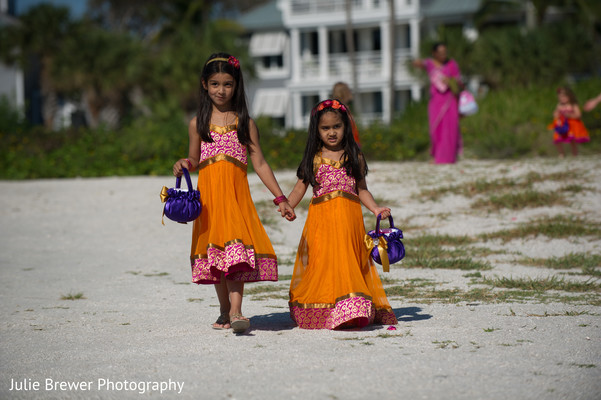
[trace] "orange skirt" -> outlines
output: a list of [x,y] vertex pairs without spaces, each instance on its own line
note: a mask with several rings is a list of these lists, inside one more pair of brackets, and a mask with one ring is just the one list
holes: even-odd
[[390,324],[397,324],[397,320],[389,304],[375,266],[369,256],[363,240],[366,232],[364,226],[361,206],[358,199],[351,199],[344,196],[310,205],[307,220],[305,224],[299,246],[290,288],[290,307],[291,317],[301,329],[334,329],[341,326],[365,326],[371,323]]
[[277,260],[271,243],[260,220],[251,196],[247,178],[246,166],[228,161],[217,161],[199,169],[198,184],[202,206],[201,215],[194,221],[191,251],[191,261],[193,282],[200,284],[219,284],[222,272],[227,279],[249,282],[260,281],[278,281]]
[[[567,119],[569,129],[566,135],[561,135],[554,131],[553,140],[554,143],[568,143],[572,142],[579,143],[589,142],[590,138],[589,133],[581,119]],[[548,125],[549,129],[554,129],[555,125],[558,122],[554,122]]]

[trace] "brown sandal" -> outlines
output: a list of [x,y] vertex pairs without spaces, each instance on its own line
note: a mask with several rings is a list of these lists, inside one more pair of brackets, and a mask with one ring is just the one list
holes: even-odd
[[230,317],[230,323],[232,330],[233,328],[234,333],[240,333],[244,332],[250,327],[250,323],[249,319],[245,317],[241,314],[235,314]]
[[230,323],[230,319],[228,313],[222,313],[218,318],[214,324],[212,326],[213,329],[219,330],[230,329],[231,325]]

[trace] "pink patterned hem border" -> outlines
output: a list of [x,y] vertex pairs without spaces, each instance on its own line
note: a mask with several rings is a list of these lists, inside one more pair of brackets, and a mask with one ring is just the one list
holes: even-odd
[[257,257],[253,248],[246,248],[243,243],[237,242],[227,245],[224,250],[213,247],[207,248],[207,256],[193,259],[191,260],[192,276],[192,282],[199,284],[219,284],[222,271],[228,280],[248,282],[265,281],[278,281],[278,276],[277,259],[275,256],[269,257]]
[[590,142],[590,138],[574,139],[576,138],[565,138],[567,139],[562,138],[560,139],[554,140],[554,143],[586,143]]
[[295,321],[299,328],[306,329],[335,329],[348,322],[351,321],[354,326],[363,327],[373,323],[377,323],[394,325],[398,323],[396,318],[392,310],[376,310],[374,304],[369,300],[362,297],[352,297],[336,303],[333,308],[305,308],[290,304],[290,312],[292,320]]

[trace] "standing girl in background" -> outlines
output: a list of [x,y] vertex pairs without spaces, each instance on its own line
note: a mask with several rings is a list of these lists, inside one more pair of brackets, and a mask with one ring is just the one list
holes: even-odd
[[301,329],[329,329],[365,326],[372,322],[390,324],[396,324],[397,320],[388,302],[376,269],[369,256],[364,240],[366,232],[363,221],[361,202],[375,215],[379,214],[386,219],[390,214],[390,209],[378,206],[367,188],[365,177],[368,169],[363,156],[353,137],[350,115],[345,105],[336,100],[324,100],[312,110],[307,143],[302,161],[297,171],[298,180],[290,196],[290,205],[294,207],[300,202],[310,184],[313,188],[313,196],[299,246],[290,288],[290,307],[291,317]]
[[463,86],[460,79],[460,70],[455,60],[448,58],[446,45],[442,43],[435,43],[432,48],[432,58],[414,61],[412,65],[426,70],[430,81],[430,99],[428,105],[429,128],[431,143],[431,148],[430,152],[434,163],[438,164],[445,163],[455,163],[458,155],[462,150],[462,141],[459,122],[458,95]]
[[553,141],[558,150],[560,158],[563,158],[565,155],[563,143],[571,143],[572,155],[576,156],[578,152],[577,144],[590,141],[589,134],[581,119],[582,114],[575,95],[571,89],[567,87],[561,87],[557,89],[558,103],[553,113],[554,122],[549,127],[554,130]]
[[260,221],[252,200],[247,179],[247,149],[256,173],[274,196],[282,216],[294,219],[294,213],[287,201],[261,151],[257,127],[249,115],[246,102],[243,78],[238,59],[225,53],[218,53],[210,56],[201,72],[199,95],[199,108],[196,117],[189,122],[189,149],[188,158],[178,160],[173,167],[174,176],[181,176],[185,167],[190,171],[198,170],[198,189],[201,195],[202,211],[193,226],[191,260],[193,282],[200,284],[214,284],[220,304],[220,315],[213,327],[218,330],[232,328],[236,332],[244,332],[251,323],[241,313],[244,282],[267,281],[278,281],[277,259],[269,239]]

